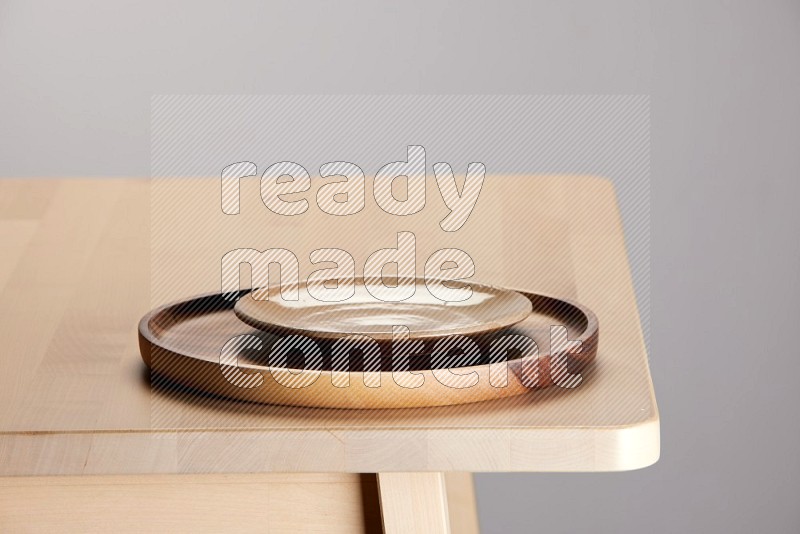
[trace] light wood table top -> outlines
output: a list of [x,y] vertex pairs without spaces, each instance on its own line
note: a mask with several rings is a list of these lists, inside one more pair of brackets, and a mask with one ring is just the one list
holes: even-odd
[[[177,180],[167,186],[142,179],[1,179],[0,193],[0,475],[158,474],[163,473],[460,471],[601,471],[634,469],[652,464],[659,456],[659,420],[613,187],[609,181],[588,177],[531,176],[527,177],[488,177],[472,218],[457,233],[443,233],[437,225],[447,212],[434,184],[421,214],[400,219],[381,212],[367,193],[367,208],[347,223],[319,211],[313,203],[305,215],[287,218],[268,213],[258,197],[258,180],[242,183],[242,215],[253,219],[252,232],[223,243],[204,205],[219,209],[219,180]],[[310,270],[309,251],[322,247],[339,247],[352,253],[359,271],[371,250],[396,246],[395,234],[402,229],[416,233],[418,269],[432,251],[444,247],[461,247],[475,259],[477,281],[576,299],[598,314],[600,341],[596,364],[576,389],[551,388],[508,399],[454,407],[381,411],[329,410],[246,404],[152,387],[137,346],[137,321],[153,306],[220,288],[219,261],[225,246],[290,248],[300,258],[301,274]],[[174,273],[155,264],[156,260],[168,256],[180,267]],[[162,214],[166,197],[175,202]]]

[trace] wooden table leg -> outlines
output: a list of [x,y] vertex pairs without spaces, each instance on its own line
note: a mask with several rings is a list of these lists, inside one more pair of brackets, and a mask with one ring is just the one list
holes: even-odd
[[472,473],[464,472],[449,472],[444,475],[445,481],[451,531],[458,534],[479,534],[480,530],[478,518],[476,498]]
[[414,532],[423,532],[433,534],[445,534],[450,532],[444,473],[378,473],[378,485],[383,526],[385,534],[402,534]]

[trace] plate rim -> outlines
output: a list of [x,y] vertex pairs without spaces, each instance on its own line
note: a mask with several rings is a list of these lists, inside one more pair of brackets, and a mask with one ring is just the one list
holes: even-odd
[[[489,321],[469,327],[454,328],[443,330],[411,330],[409,340],[432,340],[454,335],[461,335],[467,337],[473,337],[487,334],[511,327],[525,320],[533,310],[530,300],[521,292],[499,286],[477,282],[458,280],[474,289],[479,289],[509,298],[522,298],[528,305],[526,311],[521,310],[514,313],[508,313],[499,321]],[[330,331],[275,324],[254,317],[241,310],[242,297],[261,288],[252,288],[239,295],[233,307],[234,312],[241,321],[257,329],[267,332],[285,335],[302,335],[315,339],[330,341],[341,339],[353,335],[367,335],[377,342],[383,344],[392,342],[393,337],[391,332],[364,332],[354,331],[350,332]],[[403,278],[383,277],[389,280],[410,280],[419,285],[427,285],[427,279],[418,277],[410,278]],[[364,284],[365,276],[354,277],[354,283]],[[297,283],[298,289],[302,290],[308,287],[308,281]],[[274,291],[282,287],[280,285],[269,286],[269,291]],[[446,282],[453,280],[439,279]],[[442,300],[444,308],[446,303]]]

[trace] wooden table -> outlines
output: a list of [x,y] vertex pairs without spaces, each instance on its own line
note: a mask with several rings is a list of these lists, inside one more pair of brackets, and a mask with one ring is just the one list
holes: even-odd
[[[576,389],[551,388],[508,399],[455,407],[382,411],[325,410],[242,404],[153,386],[137,350],[137,320],[154,305],[219,288],[220,246],[207,206],[219,206],[219,182],[211,179],[177,180],[171,185],[135,179],[0,180],[0,479],[0,530],[117,531],[376,531],[473,532],[478,530],[470,472],[611,471],[641,468],[654,463],[659,455],[659,421],[613,187],[609,181],[588,177],[489,177],[471,219],[456,233],[443,233],[437,225],[447,212],[436,189],[429,190],[428,204],[419,215],[394,219],[371,204],[347,224],[312,207],[303,215],[284,219],[268,212],[258,198],[258,181],[242,181],[241,216],[254,218],[253,233],[238,235],[236,246],[290,248],[308,272],[310,250],[331,245],[352,252],[359,270],[370,251],[391,246],[398,229],[416,232],[419,263],[441,246],[462,248],[474,258],[477,280],[577,299],[595,311],[601,324],[597,362]],[[168,255],[179,267],[178,276],[155,263]],[[190,186],[192,195],[178,193]]]

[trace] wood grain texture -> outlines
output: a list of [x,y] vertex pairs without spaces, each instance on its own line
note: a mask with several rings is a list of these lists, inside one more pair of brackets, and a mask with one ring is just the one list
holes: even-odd
[[[531,176],[523,177],[488,177],[474,214],[462,229],[450,235],[435,229],[447,210],[432,203],[419,214],[396,221],[368,206],[353,222],[311,211],[301,217],[270,217],[258,198],[258,181],[242,184],[242,223],[253,230],[242,232],[238,246],[290,248],[299,256],[303,276],[309,269],[308,252],[323,245],[349,249],[359,264],[374,250],[392,246],[393,231],[406,230],[416,233],[419,259],[444,246],[467,250],[477,264],[476,281],[561,296],[582,302],[596,313],[603,328],[595,365],[576,389],[551,388],[513,398],[456,407],[380,411],[308,409],[243,404],[212,397],[202,397],[152,382],[137,352],[137,320],[153,307],[194,294],[219,290],[219,259],[228,243],[219,238],[205,208],[220,208],[217,180],[176,180],[167,186],[142,180],[0,180],[0,234],[3,238],[0,272],[0,475],[49,475],[260,472],[505,471],[602,471],[640,468],[655,462],[659,453],[659,422],[613,188],[608,181],[589,177]],[[172,230],[150,239],[151,211],[159,214],[161,197],[187,200],[169,204],[166,220]],[[170,254],[175,269],[150,265]]]
[[351,474],[316,475],[312,474],[260,474],[256,475],[125,476],[23,477],[0,479],[0,532],[119,533],[251,533],[262,532],[277,533],[318,532],[350,534],[382,532],[377,484],[374,476]]
[[382,473],[378,475],[378,480],[383,528],[386,534],[401,534],[415,532],[435,534],[451,533],[444,473]]
[[[383,533],[381,505],[377,476],[373,475],[343,474],[271,473],[267,474],[216,475],[15,477],[0,478],[0,532],[107,532],[111,529],[118,533],[173,532],[308,532]],[[479,529],[471,474],[467,473],[449,473],[444,476],[449,524],[453,533],[477,534]],[[436,474],[411,475],[416,484],[413,489],[420,495],[441,495],[442,478]],[[386,512],[386,517],[401,512],[403,506],[411,505],[404,494],[390,495],[405,488],[389,483],[384,476],[384,498],[399,497],[400,501]],[[422,519],[415,530],[403,529],[399,532],[426,532]],[[421,506],[428,508],[430,503],[424,501]]]
[[458,534],[479,534],[480,530],[477,509],[476,497],[472,473],[458,472],[444,473],[446,489],[448,512],[451,531]]

